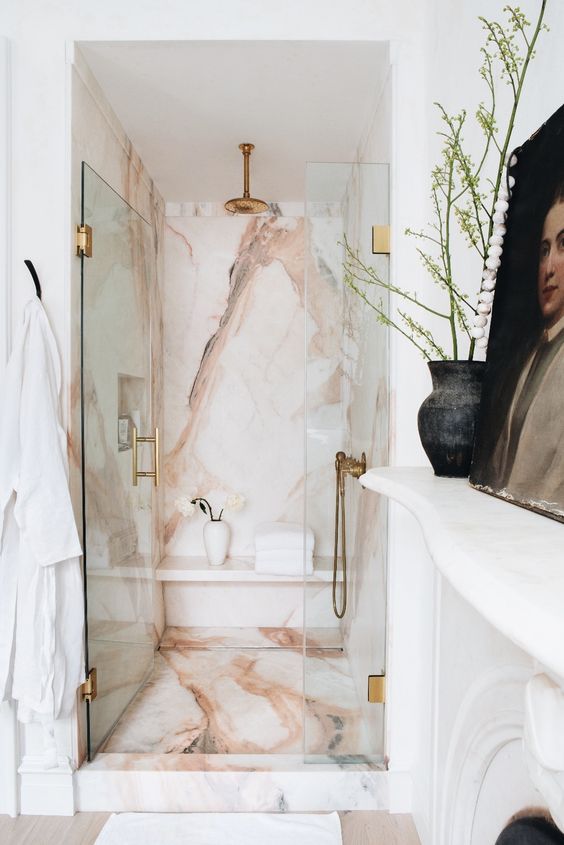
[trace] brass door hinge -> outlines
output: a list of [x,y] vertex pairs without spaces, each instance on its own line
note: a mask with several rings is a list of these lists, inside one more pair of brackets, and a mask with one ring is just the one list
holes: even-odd
[[77,226],[76,239],[76,252],[77,256],[83,255],[87,257],[92,257],[93,237],[92,229],[89,225]]
[[96,668],[92,668],[89,672],[86,680],[80,687],[82,699],[84,701],[92,702],[97,696],[97,672]]
[[372,228],[372,254],[390,254],[390,226],[374,225]]
[[368,703],[385,703],[385,675],[368,675]]

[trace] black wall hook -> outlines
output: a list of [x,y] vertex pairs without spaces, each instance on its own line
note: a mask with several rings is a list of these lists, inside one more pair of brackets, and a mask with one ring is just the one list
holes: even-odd
[[37,296],[41,301],[42,295],[42,291],[41,286],[38,275],[33,264],[31,260],[23,260],[30,273],[33,279],[36,291]]

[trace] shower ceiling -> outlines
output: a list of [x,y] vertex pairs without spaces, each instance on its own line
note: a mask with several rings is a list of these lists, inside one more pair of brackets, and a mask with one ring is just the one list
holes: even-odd
[[223,201],[240,190],[241,158],[233,154],[242,138],[251,138],[258,149],[253,156],[253,189],[266,200],[281,201],[303,200],[305,194],[304,173],[306,161],[352,161],[384,84],[389,65],[388,44],[383,42],[212,42],[91,42],[78,44],[105,94],[166,201]]

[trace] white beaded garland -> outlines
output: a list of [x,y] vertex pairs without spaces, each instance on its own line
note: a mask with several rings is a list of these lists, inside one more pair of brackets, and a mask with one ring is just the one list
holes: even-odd
[[[505,220],[509,205],[509,198],[515,183],[514,177],[508,176],[508,188],[504,185],[500,185],[494,208],[492,233],[489,239],[485,265],[482,275],[482,283],[475,315],[473,319],[473,326],[470,333],[477,347],[481,349],[487,348],[488,342],[486,331],[488,316],[491,312],[496,283],[497,271],[501,263],[500,257],[503,252],[503,242],[506,231]],[[511,168],[517,164],[517,157],[512,155],[507,165]]]

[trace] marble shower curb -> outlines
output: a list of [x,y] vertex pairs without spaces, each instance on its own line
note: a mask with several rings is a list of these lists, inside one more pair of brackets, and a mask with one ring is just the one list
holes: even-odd
[[[389,809],[389,772],[368,764],[307,764],[298,756],[261,757],[262,766],[277,766],[271,770],[251,768],[254,759],[236,755],[185,755],[101,754],[91,763],[85,764],[76,774],[76,803],[78,811],[149,812],[286,812],[342,810],[384,811]],[[218,770],[225,765],[233,766],[230,770]]]

